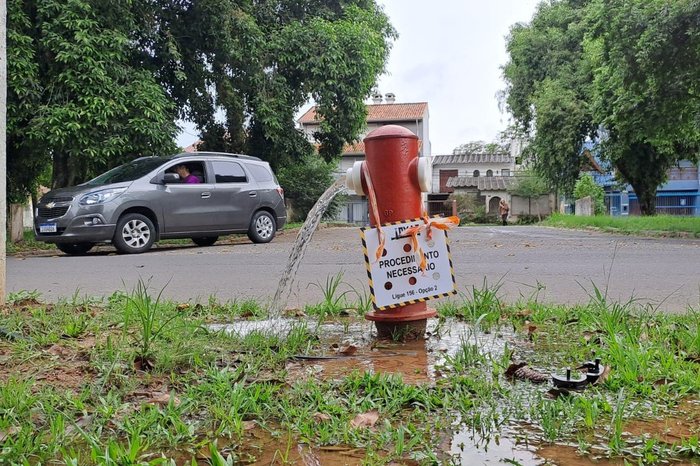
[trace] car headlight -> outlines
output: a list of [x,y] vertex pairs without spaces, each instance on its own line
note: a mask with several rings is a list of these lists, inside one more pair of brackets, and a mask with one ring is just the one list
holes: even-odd
[[89,193],[81,197],[79,201],[79,205],[93,205],[98,204],[105,203],[117,197],[126,190],[126,186],[122,188],[114,188],[106,189]]

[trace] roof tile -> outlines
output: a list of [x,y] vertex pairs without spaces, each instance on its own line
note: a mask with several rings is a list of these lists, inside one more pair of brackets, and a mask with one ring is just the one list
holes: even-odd
[[[420,102],[416,103],[382,104],[371,104],[366,106],[368,114],[366,120],[368,123],[386,121],[410,121],[423,119],[428,106],[427,102]],[[296,121],[302,124],[308,124],[319,123],[316,114],[316,106],[311,108]]]
[[450,177],[447,182],[447,187],[452,188],[476,188],[481,191],[504,191],[516,184],[516,177],[510,176],[506,177],[500,176],[484,177],[461,176],[463,177]]

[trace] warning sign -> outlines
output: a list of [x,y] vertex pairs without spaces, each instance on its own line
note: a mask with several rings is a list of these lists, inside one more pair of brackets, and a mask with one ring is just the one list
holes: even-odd
[[[382,230],[385,236],[385,241],[381,256],[377,259],[376,252],[379,247],[379,237],[376,228],[362,228],[361,233],[364,255],[370,283],[370,289],[375,309],[381,310],[447,296],[456,293],[456,286],[446,232],[436,228],[431,228],[431,238],[428,239],[425,230],[420,231],[416,237],[420,252],[416,248],[411,238],[400,236],[410,227],[422,225],[423,219],[412,220],[383,225]],[[425,260],[425,268],[421,270],[421,252]]]

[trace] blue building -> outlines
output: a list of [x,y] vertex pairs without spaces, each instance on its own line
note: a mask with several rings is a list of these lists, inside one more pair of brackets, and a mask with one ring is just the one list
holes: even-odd
[[[668,171],[668,181],[657,188],[656,201],[656,210],[658,214],[689,216],[700,216],[700,172],[697,164],[687,160],[682,160]],[[602,162],[598,154],[594,143],[589,141],[584,144],[583,154],[587,159],[585,171],[592,175],[597,184],[603,187],[605,191],[605,200],[607,212],[611,215],[640,215],[640,210],[638,200],[631,185],[621,186],[615,179],[614,170],[608,162]]]

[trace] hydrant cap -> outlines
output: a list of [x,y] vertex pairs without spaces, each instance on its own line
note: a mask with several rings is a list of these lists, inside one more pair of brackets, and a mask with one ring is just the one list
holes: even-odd
[[365,142],[369,140],[381,139],[388,138],[406,138],[419,139],[413,132],[406,128],[398,125],[385,125],[370,132],[364,139]]

